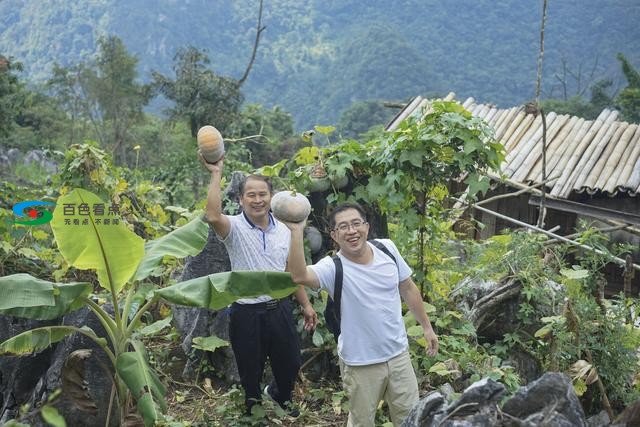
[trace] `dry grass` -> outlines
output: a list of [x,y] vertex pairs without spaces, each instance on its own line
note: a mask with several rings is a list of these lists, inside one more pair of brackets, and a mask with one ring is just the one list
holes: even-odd
[[265,399],[262,405],[265,413],[250,417],[244,415],[244,395],[240,386],[226,384],[214,378],[198,378],[197,382],[183,381],[181,373],[186,361],[177,341],[169,335],[145,339],[145,344],[152,358],[152,362],[168,390],[166,398],[168,407],[167,416],[169,420],[165,425],[170,426],[274,426],[340,426],[346,424],[346,400],[338,384],[318,384],[310,381],[302,374],[294,391],[294,401],[300,410],[300,416],[296,419],[286,416],[280,408],[272,401]]

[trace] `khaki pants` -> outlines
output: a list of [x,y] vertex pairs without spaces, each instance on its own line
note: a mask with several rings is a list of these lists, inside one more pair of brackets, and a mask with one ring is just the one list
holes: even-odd
[[340,359],[340,367],[343,385],[349,399],[350,409],[347,427],[374,427],[375,415],[380,400],[385,400],[389,407],[392,423],[398,427],[418,400],[418,388],[416,376],[412,366],[409,353],[406,351],[386,362],[376,364],[359,366],[348,366]]

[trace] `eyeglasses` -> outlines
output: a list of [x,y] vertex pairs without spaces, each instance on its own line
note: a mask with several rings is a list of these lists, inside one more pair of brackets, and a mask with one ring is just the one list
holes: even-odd
[[356,230],[368,223],[365,221],[356,220],[349,223],[342,223],[336,226],[337,227],[333,230],[338,230],[342,232],[345,232],[351,228],[355,229]]

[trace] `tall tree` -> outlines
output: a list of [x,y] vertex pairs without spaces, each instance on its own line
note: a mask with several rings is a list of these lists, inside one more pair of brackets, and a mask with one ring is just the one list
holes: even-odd
[[629,85],[621,91],[617,96],[616,101],[620,108],[624,119],[636,123],[640,123],[640,72],[634,68],[623,54],[619,53],[617,57],[621,63],[623,72]]
[[13,62],[11,58],[0,55],[0,136],[5,137],[9,135],[15,124],[15,120],[22,110],[24,106],[24,84],[20,82],[17,73],[23,70],[21,62]]
[[98,42],[99,52],[95,67],[89,72],[89,89],[97,103],[103,121],[110,129],[111,149],[116,160],[122,163],[126,163],[128,157],[133,158],[131,147],[127,145],[130,127],[143,119],[143,109],[149,102],[151,93],[150,86],[138,83],[137,63],[138,59],[134,56],[129,54],[122,41],[116,36],[102,37]]
[[206,124],[212,124],[224,133],[232,123],[238,112],[243,99],[240,89],[240,82],[234,79],[219,76],[208,68],[210,61],[205,51],[191,46],[179,49],[174,58],[174,64],[175,80],[156,72],[152,73],[155,87],[167,98],[175,102],[174,107],[166,110],[172,120],[188,120],[192,136],[195,137],[199,128]]
[[117,36],[101,37],[98,42],[98,54],[95,62],[78,64],[66,67],[54,66],[53,75],[48,84],[53,94],[65,109],[71,120],[70,142],[76,139],[76,122],[85,123],[90,122],[101,145],[111,151],[117,163],[130,165],[134,158],[130,140],[130,128],[144,119],[143,109],[149,102],[151,95],[151,86],[142,84],[137,81],[138,76],[137,67],[138,59],[129,53],[121,40]]
[[94,129],[96,133],[96,138],[104,144],[101,132],[97,122],[97,118],[91,113],[90,103],[86,89],[87,84],[86,79],[85,65],[81,64],[63,67],[56,63],[53,67],[51,78],[47,81],[46,86],[50,93],[56,100],[62,109],[68,116],[68,132],[67,141],[68,145],[76,143],[86,135],[87,131],[87,126],[89,122],[93,123]]
[[200,50],[192,46],[179,49],[174,57],[174,64],[173,69],[177,78],[173,80],[157,72],[153,72],[154,86],[166,97],[175,102],[175,106],[167,111],[173,120],[186,119],[189,124],[192,136],[195,137],[199,128],[206,124],[213,124],[224,133],[233,124],[243,99],[240,88],[247,79],[254,63],[262,32],[267,28],[262,24],[263,0],[260,1],[256,29],[256,33],[251,56],[243,74],[239,79],[224,77],[218,75],[209,69],[210,61],[205,50]]

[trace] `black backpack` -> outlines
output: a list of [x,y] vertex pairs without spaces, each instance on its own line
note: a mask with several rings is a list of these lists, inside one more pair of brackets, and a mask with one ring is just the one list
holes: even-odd
[[[343,279],[343,270],[342,263],[338,255],[334,255],[332,258],[335,265],[335,275],[334,296],[333,300],[329,295],[324,313],[325,321],[327,329],[333,334],[336,342],[337,342],[341,331],[340,325],[341,317],[341,298]],[[379,249],[391,258],[397,265],[397,261],[386,246],[377,240],[373,239],[370,242]]]

